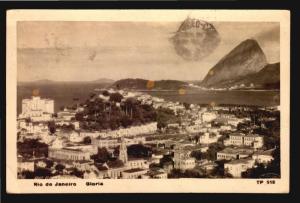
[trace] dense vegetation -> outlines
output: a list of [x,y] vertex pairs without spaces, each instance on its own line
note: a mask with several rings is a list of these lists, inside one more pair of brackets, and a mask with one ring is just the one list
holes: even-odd
[[18,154],[23,156],[24,157],[28,158],[32,158],[32,156],[39,157],[47,157],[48,155],[48,145],[39,141],[38,139],[26,139],[22,142],[17,142],[17,150]]
[[156,114],[155,110],[151,105],[143,104],[139,101],[133,98],[124,99],[122,95],[118,93],[114,93],[110,94],[105,90],[102,94],[109,97],[108,101],[102,99],[98,97],[94,94],[83,104],[84,109],[82,112],[78,112],[75,117],[77,121],[80,121],[80,125],[82,129],[93,130],[113,129],[118,129],[120,126],[125,128],[131,126],[143,124],[149,122],[156,121]]
[[151,157],[152,153],[153,153],[151,148],[149,147],[147,147],[141,144],[133,144],[135,145],[131,145],[127,147],[127,152],[130,157],[137,158],[144,158]]

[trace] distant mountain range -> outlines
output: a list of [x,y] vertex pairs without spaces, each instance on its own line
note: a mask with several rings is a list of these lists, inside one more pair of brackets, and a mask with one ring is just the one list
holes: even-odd
[[105,78],[100,78],[100,79],[89,81],[57,81],[46,79],[31,81],[19,81],[18,84],[28,84],[45,85],[49,84],[64,83],[86,83],[103,84],[110,84],[114,83],[114,80]]
[[271,89],[279,89],[280,85],[280,63],[270,64],[267,63],[266,57],[263,51],[259,45],[256,40],[249,39],[242,42],[230,52],[226,55],[213,67],[210,70],[204,79],[200,84],[201,86],[209,88],[243,88],[248,87],[248,88]]
[[182,81],[174,80],[163,80],[151,81],[143,79],[124,79],[116,81],[111,87],[113,88],[126,89],[146,90],[177,90],[184,87],[188,85],[188,83]]

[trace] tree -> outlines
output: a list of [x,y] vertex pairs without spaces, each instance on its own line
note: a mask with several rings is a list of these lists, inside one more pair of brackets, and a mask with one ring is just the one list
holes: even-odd
[[126,115],[125,115],[121,117],[121,125],[125,128],[131,125],[132,124],[132,120]]
[[78,121],[83,121],[84,117],[83,119],[84,114],[81,112],[79,112],[75,114],[75,119]]
[[102,92],[102,95],[107,96],[109,96],[111,94],[106,90]]
[[170,110],[172,109],[162,108],[161,107],[157,109],[157,115],[156,113],[157,117],[157,125],[158,129],[162,129],[166,127],[168,123],[170,123],[178,121],[175,116],[174,111]]
[[136,145],[131,145],[128,147],[127,148],[128,155],[133,157],[140,158],[150,157],[152,155],[152,151],[151,148],[145,146],[141,144],[134,144]]
[[23,157],[32,158],[33,154],[36,157],[47,157],[48,149],[48,145],[44,143],[42,143],[37,139],[26,139],[22,142],[17,142],[17,150],[18,154],[22,155]]
[[213,161],[217,159],[217,152],[222,150],[224,149],[224,145],[222,143],[216,142],[218,143],[214,143],[209,146],[209,148],[206,153],[207,157],[205,157],[209,160],[213,160]]
[[54,164],[55,163],[51,160],[46,159],[45,161],[46,165],[46,168],[51,168]]
[[66,167],[62,164],[57,164],[55,167],[55,168],[59,173],[63,173],[62,172],[65,168]]
[[110,96],[110,101],[115,102],[119,102],[120,103],[123,98],[123,96],[119,93],[112,93]]
[[196,170],[192,170],[194,169],[182,171],[179,169],[173,169],[169,175],[168,178],[204,178],[205,176],[198,171]]
[[93,93],[90,93],[89,97],[90,95],[90,99],[94,98],[96,95],[96,94],[92,92]]
[[215,161],[215,162],[217,165],[212,172],[212,175],[215,176],[222,178],[230,178],[233,176],[230,174],[228,174],[224,168],[224,164],[230,161],[228,160],[217,160],[219,161]]
[[91,137],[90,136],[86,136],[85,138],[84,136],[83,143],[87,145],[91,144]]
[[39,177],[43,178],[47,178],[46,179],[52,176],[51,171],[49,169],[45,168],[37,168],[34,173],[35,178]]
[[22,171],[22,173],[21,173],[25,180],[26,179],[34,179],[35,177],[35,173],[31,171],[25,170],[26,171]]
[[51,134],[54,134],[56,131],[56,126],[54,121],[50,121],[49,123],[48,121],[48,129]]
[[171,156],[169,155],[164,155],[163,158],[160,159],[160,165],[159,163],[160,167],[163,167],[165,163],[166,163],[170,162],[174,164],[174,162]]
[[72,172],[71,170],[70,174],[80,178],[83,178],[83,175],[84,173],[76,168],[72,168]]
[[190,104],[185,102],[184,101],[183,105],[187,111],[188,110],[190,109]]
[[192,151],[191,153],[191,157],[193,157],[198,160],[201,160],[203,155],[203,153],[199,150],[195,150],[197,151]]
[[107,162],[110,158],[111,157],[110,154],[105,147],[101,147],[103,148],[98,148],[98,153],[94,155],[91,156],[91,157],[95,162],[99,163],[103,163]]

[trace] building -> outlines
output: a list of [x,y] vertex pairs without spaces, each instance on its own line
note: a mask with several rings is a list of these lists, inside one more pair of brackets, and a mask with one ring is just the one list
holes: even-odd
[[48,133],[48,123],[46,122],[27,122],[23,120],[21,120],[17,123],[19,124],[19,129],[23,129],[26,130],[27,133],[34,133],[32,134],[41,133],[47,131]]
[[244,148],[234,148],[228,147],[221,151],[217,152],[217,160],[227,160],[240,159],[248,157],[252,155],[253,154],[253,150],[252,149]]
[[135,179],[142,178],[142,175],[146,174],[148,171],[147,169],[135,168],[133,169],[129,169],[122,172],[122,179]]
[[128,169],[143,168],[141,169],[149,168],[149,162],[147,160],[140,158],[128,158],[126,142],[125,143],[125,138],[122,138],[121,141],[121,143],[119,151],[119,160],[121,160],[127,168]]
[[264,141],[262,136],[255,134],[250,134],[246,136],[244,136],[244,145],[247,146],[253,147],[255,149],[262,148],[264,144]]
[[122,177],[122,172],[128,169],[127,168],[127,167],[123,165],[119,166],[112,166],[108,163],[105,163],[102,167],[98,168],[99,170],[99,178],[105,178],[114,179],[118,179]]
[[72,118],[75,118],[76,113],[75,110],[70,110],[66,108],[62,111],[58,112],[57,113],[57,118],[65,121],[71,121]]
[[121,145],[121,143],[118,139],[114,138],[102,138],[98,137],[96,138],[92,138],[91,141],[92,145],[96,146],[94,147],[102,148],[104,147],[108,149],[110,148],[114,148]]
[[34,162],[32,161],[18,161],[17,168],[18,173],[21,173],[23,171],[29,171],[33,172],[35,167],[34,166]]
[[54,112],[54,100],[48,99],[42,99],[38,96],[32,96],[32,98],[30,99],[23,99],[22,102],[22,112],[20,116],[21,117],[27,118],[28,117],[42,117],[44,113],[45,114],[53,114]]
[[195,162],[195,158],[189,156],[189,153],[188,153],[180,147],[176,149],[175,148],[174,155],[174,168],[176,169],[185,170],[194,168],[196,164]]
[[163,153],[160,153],[156,152],[158,153],[153,153],[151,159],[151,163],[159,164],[161,159],[163,158]]
[[214,143],[218,141],[218,136],[214,133],[209,133],[207,132],[202,135],[200,135],[199,142],[201,144],[209,144]]
[[268,164],[269,163],[274,160],[273,153],[275,149],[271,149],[269,150],[263,151],[259,151],[255,152],[252,156],[252,160],[253,159],[258,163]]
[[253,167],[255,162],[252,158],[248,158],[244,159],[234,160],[230,162],[224,164],[224,168],[226,172],[230,174],[235,178],[240,178],[242,176],[242,172],[244,172],[248,169]]
[[89,151],[81,150],[83,149],[65,148],[58,149],[53,148],[49,148],[48,155],[49,158],[57,159],[62,160],[80,161],[83,160],[90,160],[90,155],[91,155]]
[[119,159],[125,164],[127,164],[128,160],[127,147],[124,141],[124,138],[122,138],[122,140],[119,151]]
[[[110,148],[114,148],[121,145],[122,139],[118,138],[114,138],[110,137],[106,138],[101,138],[99,135],[99,137],[91,139],[93,145],[99,147],[99,148],[103,148],[104,147],[108,149]],[[129,146],[127,145],[142,144],[146,142],[145,137],[135,137],[131,138],[123,138],[126,145]]]
[[215,112],[204,112],[204,114],[203,112],[201,116],[202,122],[210,122],[215,119],[217,118],[217,113]]
[[126,165],[128,169],[141,168],[145,169],[149,168],[149,164],[148,160],[140,158],[129,158],[126,164],[124,165]]
[[263,137],[259,135],[255,134],[250,134],[246,135],[241,133],[233,133],[229,135],[229,138],[224,140],[224,145],[227,146],[231,145],[236,146],[248,146],[253,148],[256,149],[263,147],[264,143]]

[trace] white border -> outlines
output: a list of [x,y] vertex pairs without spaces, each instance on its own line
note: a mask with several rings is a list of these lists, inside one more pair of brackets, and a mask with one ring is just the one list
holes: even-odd
[[[144,193],[155,192],[162,193],[166,192],[171,193],[175,193],[179,192],[186,193],[289,193],[289,148],[290,132],[289,128],[290,118],[290,12],[286,10],[144,10],[128,10],[125,9],[121,10],[11,10],[7,12],[7,53],[6,76],[6,92],[7,127],[6,136],[7,140],[6,147],[6,171],[7,193],[130,193]],[[178,179],[156,180],[111,180],[107,179],[87,180],[61,180],[64,182],[75,182],[77,187],[34,187],[32,182],[38,182],[43,183],[50,182],[54,183],[60,180],[21,180],[16,177],[17,172],[16,139],[16,119],[17,115],[16,110],[17,59],[16,26],[17,21],[141,21],[181,21],[186,18],[189,14],[207,21],[246,22],[280,22],[280,64],[281,62],[280,76],[281,84],[280,91],[281,113],[281,179],[277,179],[275,184],[257,184],[257,179]],[[103,182],[104,186],[85,186],[86,181]]]

